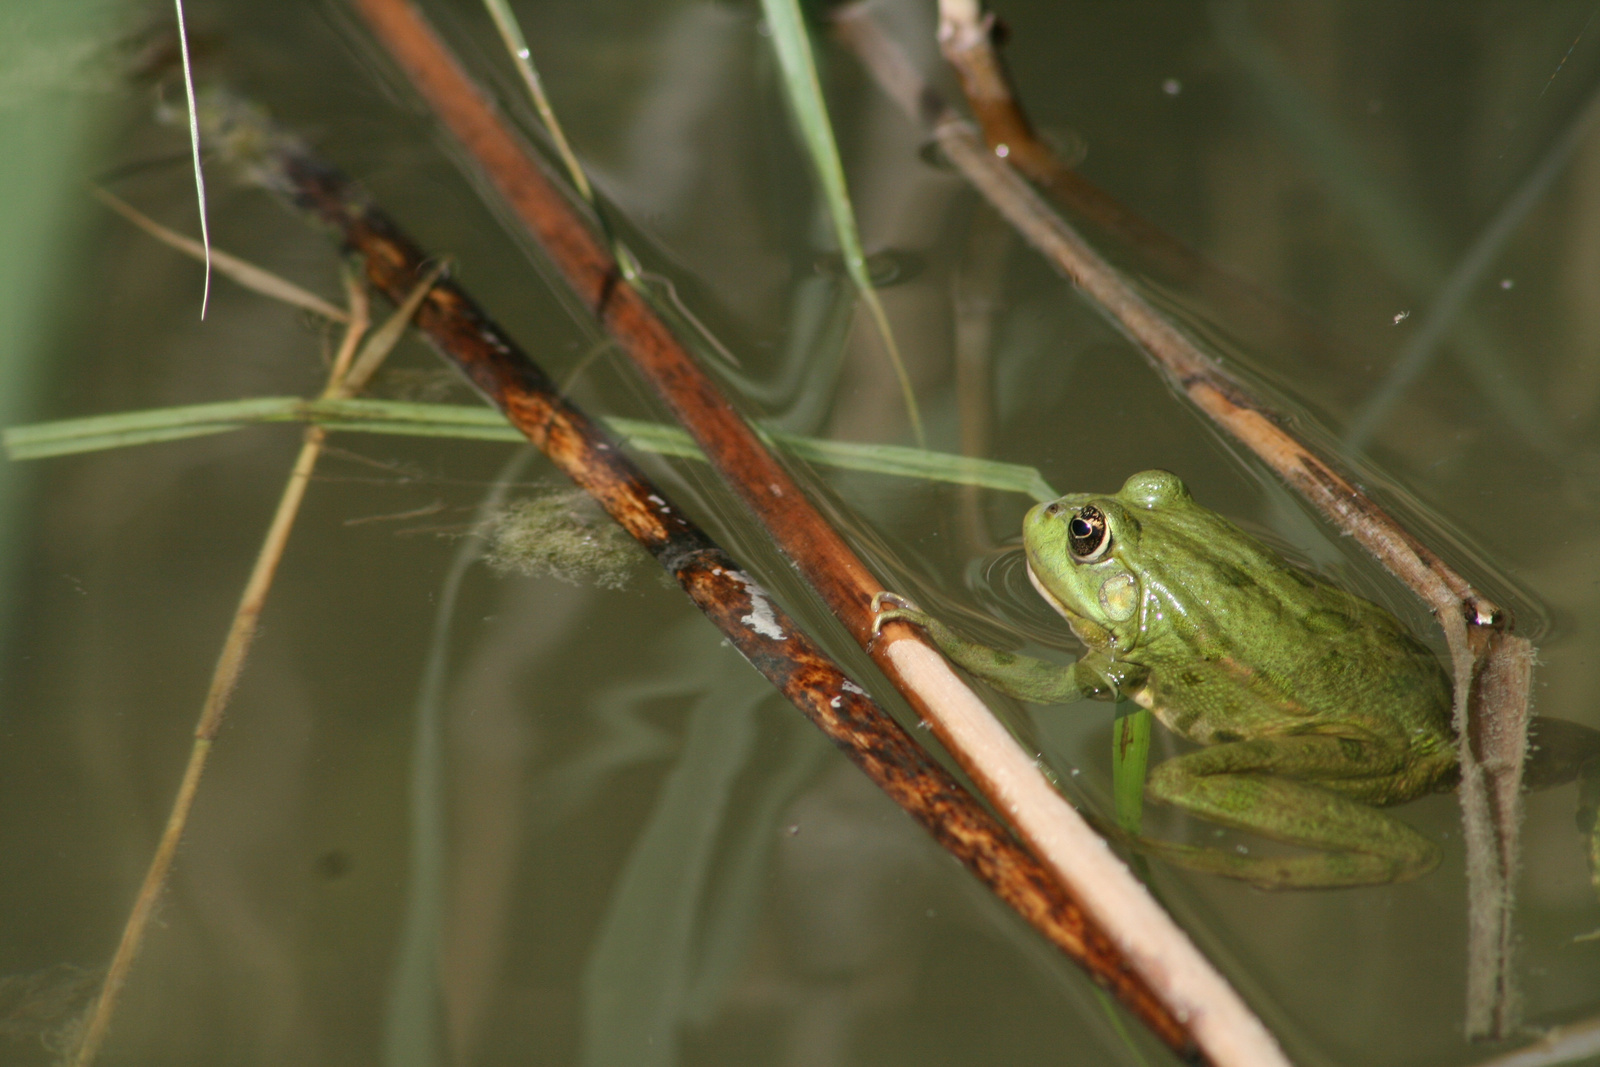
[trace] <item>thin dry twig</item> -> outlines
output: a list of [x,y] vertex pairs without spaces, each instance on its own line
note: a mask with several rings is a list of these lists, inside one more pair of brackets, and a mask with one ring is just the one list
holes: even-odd
[[883,587],[805,499],[804,493],[635,291],[620,284],[617,265],[411,5],[402,0],[357,0],[358,9],[434,111],[463,144],[578,294],[689,430],[713,464],[832,610],[908,698],[991,801],[1004,812],[1078,906],[1122,951],[1123,963],[1154,991],[1170,1017],[1182,1019],[1204,1054],[1219,1064],[1281,1064],[1285,1062],[1272,1037],[1210,964],[1038,770],[1028,755],[932,647],[907,626],[891,626],[882,641],[872,642],[872,597]]
[[[74,1056],[73,1067],[90,1067],[100,1050],[181,841],[214,740],[256,634],[259,619],[328,432],[322,426],[307,427],[299,451],[241,597],[213,673],[212,680],[195,729],[195,739],[173,806]],[[349,284],[348,325],[329,374],[323,397],[349,397],[361,383],[352,381],[357,350],[370,322],[365,289],[353,278]],[[392,325],[400,315],[412,316],[441,270],[436,266],[380,332],[388,341],[382,350],[370,345],[363,351],[369,375],[401,336],[406,321]]]
[[[332,321],[346,323],[350,321],[350,313],[287,280],[217,248],[210,248],[209,253],[212,267],[242,286],[265,296],[306,310]],[[108,191],[95,186],[91,192],[106,205],[155,238],[201,262],[206,261],[207,251],[206,246],[160,224]]]
[[346,399],[354,396],[363,389],[401,338],[427,296],[445,272],[447,264],[442,261],[433,265],[420,282],[416,284],[397,309],[396,313],[383,323],[364,344],[351,362],[347,373],[338,374],[340,368],[335,364],[336,378],[331,378],[328,391],[324,394],[326,399]]
[[[930,88],[857,4],[835,15],[840,35],[910,117],[929,125],[942,152],[988,201],[1127,332],[1171,385],[1271,467],[1337,527],[1354,538],[1430,607],[1439,621],[1451,653],[1469,883],[1469,953],[1467,1029],[1472,1036],[1505,1036],[1515,1028],[1516,1002],[1511,979],[1512,883],[1518,864],[1519,791],[1533,653],[1530,643],[1509,633],[1511,619],[1287,428],[1289,421],[1260,402],[1141,297],[1071,226],[1052,211],[1013,168]],[[978,114],[997,112],[1025,125],[1010,89],[989,44],[990,25],[970,0],[944,0],[941,41],[964,57],[963,81],[978,84],[985,97],[973,105]]]

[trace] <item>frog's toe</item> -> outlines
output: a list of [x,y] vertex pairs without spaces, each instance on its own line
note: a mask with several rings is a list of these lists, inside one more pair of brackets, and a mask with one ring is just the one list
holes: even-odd
[[872,597],[871,608],[875,614],[886,610],[884,605],[889,605],[888,610],[904,609],[919,610],[913,601],[903,595],[887,590],[881,590]]
[[884,590],[874,595],[871,605],[874,617],[871,635],[875,638],[880,636],[883,625],[895,621],[902,621],[924,627],[929,617],[911,600],[899,594]]

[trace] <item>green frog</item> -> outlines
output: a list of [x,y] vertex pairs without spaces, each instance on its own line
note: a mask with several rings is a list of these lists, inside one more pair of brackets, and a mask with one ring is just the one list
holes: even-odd
[[1032,703],[1059,704],[1086,697],[1131,700],[1201,748],[1156,766],[1147,777],[1146,795],[1204,819],[1307,849],[1310,853],[1268,857],[1138,838],[1136,846],[1180,864],[1278,889],[1382,884],[1420,877],[1439,863],[1439,846],[1383,809],[1456,785],[1458,777],[1450,682],[1437,657],[1387,610],[1292,565],[1228,520],[1196,502],[1177,475],[1156,469],[1131,476],[1116,495],[1072,494],[1030,509],[1022,527],[1028,574],[1039,594],[1062,615],[1088,652],[1067,666],[970,643],[896,593],[879,594],[874,630],[895,619],[923,628],[951,660],[1001,692]]

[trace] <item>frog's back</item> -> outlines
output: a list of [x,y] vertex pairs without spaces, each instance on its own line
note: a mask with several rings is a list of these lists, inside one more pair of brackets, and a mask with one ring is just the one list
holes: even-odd
[[1348,731],[1386,737],[1431,752],[1450,742],[1450,685],[1436,657],[1388,611],[1292,565],[1220,515],[1193,503],[1139,515],[1146,544],[1155,539],[1164,550],[1145,560],[1147,608],[1165,616],[1158,635],[1142,653],[1152,671],[1153,699],[1172,708],[1170,726],[1202,743],[1290,732]]

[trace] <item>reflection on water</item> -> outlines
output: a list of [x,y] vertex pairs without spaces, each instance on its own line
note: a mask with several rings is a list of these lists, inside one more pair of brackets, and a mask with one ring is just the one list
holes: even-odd
[[[508,454],[496,445],[349,437],[321,470],[282,569],[159,914],[112,1031],[104,1062],[563,1064],[1166,1062],[1146,1038],[1130,1051],[1085,982],[974,885],[766,688],[676,592],[648,578],[619,591],[465,568],[443,652],[436,793],[414,801],[418,697],[452,560]],[[1319,436],[1336,443],[1365,418],[1364,478],[1410,513],[1541,638],[1537,712],[1600,726],[1599,491],[1600,140],[1583,133],[1544,192],[1506,214],[1589,105],[1600,58],[1583,6],[1018,3],[1001,6],[1018,84],[1042,122],[1082,138],[1082,172],[1198,251],[1216,269],[1177,277],[1145,248],[1105,243],[1157,300]],[[42,1064],[110,954],[172,796],[214,654],[296,446],[292,429],[257,430],[40,463],[30,508],[14,523],[18,587],[4,646],[0,824],[11,876],[0,880],[0,1059]],[[754,410],[792,431],[905,444],[904,407],[876,339],[826,265],[837,253],[790,127],[754,4],[595,0],[517,5],[557,107],[644,260],[739,363],[719,369]],[[1167,393],[1121,336],[976,201],[840,51],[819,52],[867,248],[903,268],[882,296],[920,395],[932,446],[1031,464],[1062,491],[1112,490],[1140,468],[1175,468],[1206,504],[1264,529],[1433,637],[1427,615]],[[1447,853],[1434,875],[1401,887],[1276,895],[1151,863],[1153,888],[1305,1063],[1464,1063],[1482,1054],[1461,1041],[1464,900],[1458,811],[1443,795],[1399,810]],[[244,86],[353,172],[429,247],[454,255],[465,283],[592,410],[656,416],[631,375],[568,310],[416,114],[387,95],[341,10],[220,2],[196,15],[219,40],[208,73]],[[315,389],[329,338],[295,314],[220,282],[198,322],[199,270],[81,199],[82,245],[10,250],[69,294],[32,347],[44,387],[27,420]],[[1022,498],[822,470],[804,472],[890,583],[989,641],[1071,647],[1016,565]],[[1530,1022],[1578,1020],[1600,1006],[1600,947],[1571,939],[1600,925],[1565,787],[1528,798],[1517,969]],[[211,212],[218,244],[335,297],[339,264],[321,235],[218,176]],[[866,682],[875,677],[703,469],[655,461],[651,469]],[[38,158],[63,188],[127,164],[183,158],[183,133],[150,124],[148,90],[96,88],[79,102],[103,121],[99,155]],[[1111,707],[1089,704],[1013,715],[1089,803],[1108,797]],[[180,229],[193,217],[186,165],[156,163],[115,179],[117,192]],[[429,6],[519,115],[525,113],[475,5]],[[872,10],[936,72],[929,5],[881,0]],[[379,392],[437,389],[434,357],[407,341]],[[1392,370],[1426,323],[1438,336],[1404,382]],[[518,477],[518,494],[551,476],[541,459]],[[1153,808],[1158,832],[1197,832]],[[427,812],[441,820],[438,843],[415,831]]]

